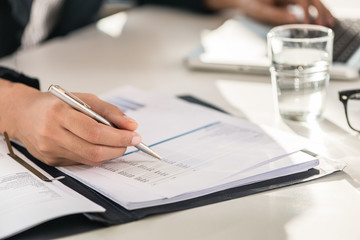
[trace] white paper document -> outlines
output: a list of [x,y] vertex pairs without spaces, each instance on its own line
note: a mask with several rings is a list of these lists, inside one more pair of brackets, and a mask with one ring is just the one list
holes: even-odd
[[138,132],[142,135],[144,142],[164,158],[159,160],[145,154],[131,147],[124,156],[110,161],[98,167],[79,165],[59,168],[63,171],[103,194],[128,209],[134,209],[164,204],[192,198],[229,188],[257,182],[295,173],[305,171],[318,165],[318,159],[301,151],[307,147],[308,142],[299,137],[275,130],[259,126],[242,119],[237,118],[172,97],[164,95],[144,92],[131,88],[121,88],[103,96],[104,99],[121,108],[125,113],[139,122]]
[[[16,234],[46,221],[70,214],[89,212],[102,212],[106,210],[75,192],[58,181],[50,182],[45,182],[40,179],[7,155],[8,150],[2,135],[0,143],[0,160],[1,164],[0,173],[0,239],[2,239]],[[25,160],[25,157],[15,150],[17,155]]]

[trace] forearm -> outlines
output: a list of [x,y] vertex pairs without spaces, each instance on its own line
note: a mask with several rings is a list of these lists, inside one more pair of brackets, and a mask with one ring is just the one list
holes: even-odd
[[2,133],[5,131],[7,131],[9,135],[11,131],[12,133],[13,129],[10,124],[12,116],[13,115],[11,110],[13,106],[13,100],[12,95],[16,84],[6,80],[0,78],[0,113],[1,111],[0,118],[0,133]]
[[223,1],[215,0],[205,0],[205,4],[208,8],[212,10],[217,11],[225,9],[237,9],[242,8],[243,3],[244,5],[244,0],[221,0]]

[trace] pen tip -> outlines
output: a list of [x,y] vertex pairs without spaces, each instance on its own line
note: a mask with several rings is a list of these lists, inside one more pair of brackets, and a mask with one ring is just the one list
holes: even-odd
[[163,158],[158,155],[159,154],[154,153],[153,152],[153,156],[158,159],[161,160]]

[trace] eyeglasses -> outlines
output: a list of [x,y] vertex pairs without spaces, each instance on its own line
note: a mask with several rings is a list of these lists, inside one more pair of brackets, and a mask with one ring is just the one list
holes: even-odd
[[340,91],[339,94],[339,100],[343,103],[345,111],[347,122],[351,129],[356,130],[354,131],[360,132],[360,89],[355,89],[357,90],[352,90]]

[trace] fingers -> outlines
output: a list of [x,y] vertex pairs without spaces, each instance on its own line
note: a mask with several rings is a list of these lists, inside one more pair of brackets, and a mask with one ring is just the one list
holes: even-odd
[[60,126],[54,129],[49,129],[48,134],[43,134],[30,139],[24,143],[27,147],[30,153],[44,162],[49,165],[55,166],[79,163],[94,166],[100,165],[106,161],[120,156],[125,153],[127,145],[114,147],[109,145],[95,144],[91,143],[63,128]]
[[306,0],[299,0],[295,2],[296,4],[302,8],[303,12],[303,18],[302,23],[309,24],[311,23],[311,19],[309,11],[310,3],[310,1]]
[[317,9],[318,13],[318,15],[316,19],[316,24],[323,25],[327,26],[332,27],[335,25],[336,19],[331,13],[324,5],[320,0],[312,0],[312,5]]
[[81,99],[91,106],[92,110],[94,111],[121,129],[126,129],[132,131],[136,130],[138,126],[137,122],[124,114],[119,108],[111,104],[101,100],[97,97],[95,95],[87,94],[75,94]]
[[[60,156],[64,159],[70,159],[74,162],[94,166],[98,166],[107,161],[118,157],[123,155],[126,151],[126,147],[114,147],[103,145],[98,145],[87,142],[73,134],[69,132],[63,132],[64,135],[56,141],[62,145],[62,152]],[[72,144],[68,144],[69,141]]]
[[[331,13],[320,0],[286,0],[287,4],[296,4],[302,8],[304,14],[304,18],[302,22],[303,23],[309,24],[314,23],[331,27],[335,24],[336,20]],[[310,13],[310,8],[311,6],[315,8],[317,12],[317,13],[314,17]]]
[[78,163],[97,166],[108,160],[119,157],[125,153],[127,146],[133,146],[138,145],[141,141],[141,137],[136,133],[131,130],[137,127],[136,122],[127,119],[119,109],[91,95],[86,94],[82,95],[88,98],[83,101],[92,100],[88,103],[96,107],[93,110],[103,113],[108,111],[107,116],[111,116],[116,124],[127,126],[127,129],[117,129],[100,123],[80,112],[48,93],[39,93],[22,98],[21,108],[16,110],[22,117],[17,117],[18,134],[18,138],[26,147],[32,155],[49,165],[55,166],[74,164]]
[[301,23],[312,24],[312,17],[309,10],[311,6],[315,7],[318,13],[315,19],[315,24],[325,25],[331,27],[335,24],[336,20],[331,13],[320,0],[255,0],[250,1],[246,1],[246,3],[241,6],[246,14],[251,17],[259,21],[269,23],[274,25],[289,24],[300,22],[299,21],[296,16],[290,12],[288,6],[293,5],[298,5],[302,9],[304,14]]
[[140,135],[132,131],[114,128],[100,123],[84,114],[77,111],[69,107],[64,111],[63,115],[67,117],[61,118],[63,128],[87,142],[94,144],[110,146],[115,147],[119,147],[134,146],[140,143],[141,139]]
[[[61,116],[66,116],[65,118],[61,118],[61,124],[63,131],[58,135],[54,141],[62,147],[63,151],[62,156],[66,159],[70,159],[76,162],[94,166],[100,165],[104,161],[118,157],[124,154],[127,146],[133,146],[138,145],[141,141],[141,136],[132,131],[121,129],[117,129],[98,122],[82,113],[75,110],[68,106],[65,106],[62,110]],[[104,106],[105,111],[115,111],[114,116],[124,120],[119,120],[124,122],[128,121],[132,122],[131,120],[127,120],[119,109],[112,105],[104,102],[97,98],[90,96],[94,99],[98,106]],[[113,115],[110,112],[108,116]]]
[[285,24],[296,23],[297,20],[296,17],[287,10],[286,6],[276,6],[273,4],[267,4],[260,1],[251,1],[244,10],[247,15],[259,21],[275,25]]

